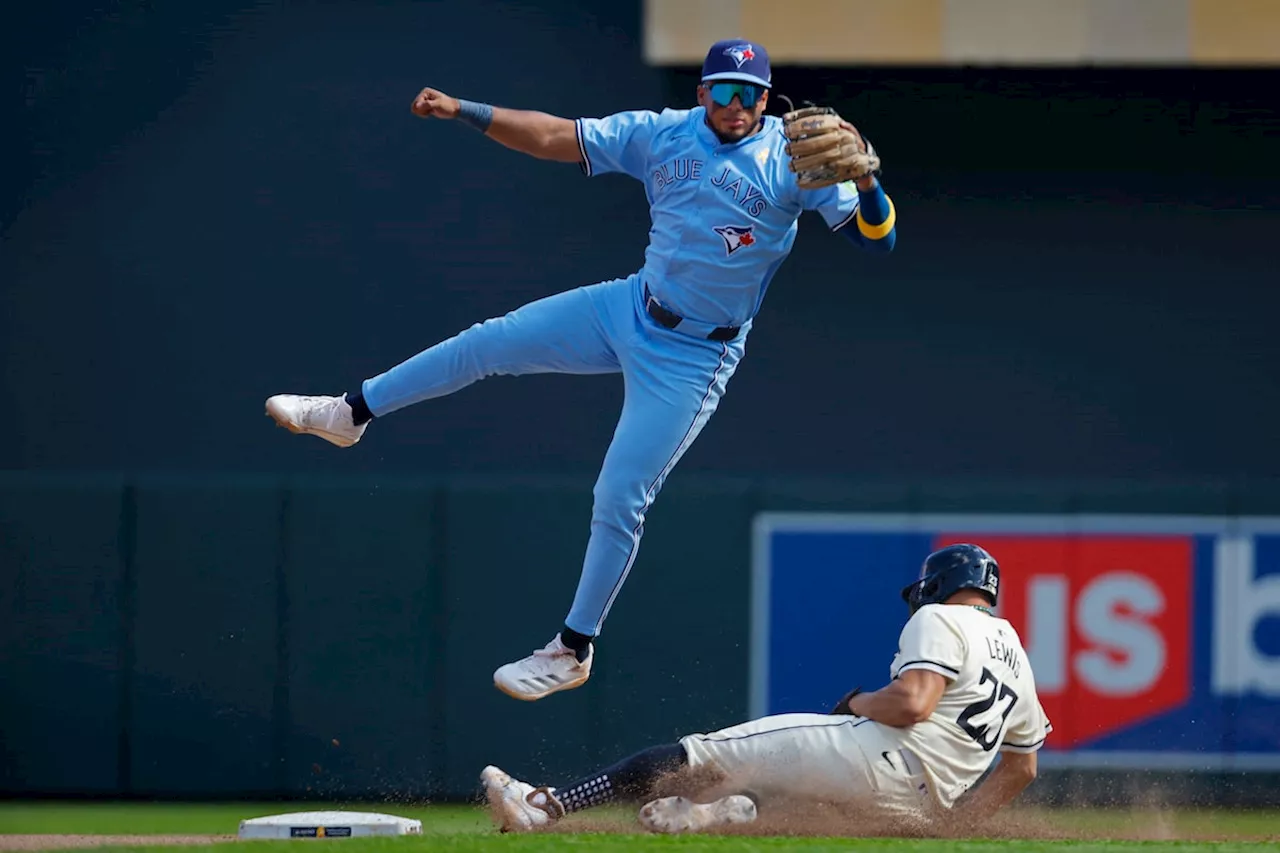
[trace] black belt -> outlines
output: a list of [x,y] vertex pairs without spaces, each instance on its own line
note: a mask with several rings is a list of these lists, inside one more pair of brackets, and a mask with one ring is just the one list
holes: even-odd
[[[644,298],[647,313],[664,328],[674,329],[685,319],[661,305],[651,294],[648,285],[644,285]],[[719,341],[728,341],[736,338],[742,326],[722,326],[714,329],[706,336],[708,340]]]

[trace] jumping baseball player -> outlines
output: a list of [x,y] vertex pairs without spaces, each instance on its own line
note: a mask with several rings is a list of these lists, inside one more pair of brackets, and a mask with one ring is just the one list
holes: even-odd
[[[851,691],[827,714],[792,713],[767,717],[711,733],[686,736],[676,744],[652,747],[600,772],[565,785],[533,787],[490,765],[480,774],[497,825],[506,832],[547,827],[568,813],[616,801],[648,802],[638,813],[641,825],[658,832],[697,831],[756,819],[756,800],[848,804],[860,815],[902,822],[917,829],[947,814],[964,794],[966,819],[985,819],[1016,797],[1036,777],[1036,754],[1051,729],[1039,700],[1027,655],[1013,626],[992,612],[998,600],[999,568],[995,558],[977,545],[961,544],[940,549],[926,557],[918,579],[901,592],[912,613],[901,633],[888,685],[874,692]],[[651,799],[658,784],[678,786],[685,777],[684,795]],[[1001,761],[982,785],[973,788],[999,752]]]
[[314,434],[342,448],[358,443],[371,421],[421,401],[448,395],[491,375],[621,373],[626,384],[623,410],[594,488],[592,520],[577,592],[563,628],[543,649],[495,671],[495,686],[517,699],[533,700],[584,684],[591,671],[595,640],[636,558],[647,513],[668,475],[706,425],[743,355],[745,341],[771,280],[791,249],[803,211],[817,211],[832,229],[866,250],[889,252],[896,241],[894,206],[876,179],[880,158],[850,123],[822,107],[793,110],[782,117],[764,116],[771,85],[770,59],[761,44],[736,39],[715,43],[706,56],[695,109],[621,112],[602,118],[571,119],[457,99],[433,88],[422,89],[411,108],[420,117],[458,120],[507,147],[541,159],[579,164],[587,176],[619,172],[644,183],[653,223],[643,268],[630,276],[561,292],[473,326],[338,396],[276,395],[266,400],[267,414],[294,433]]

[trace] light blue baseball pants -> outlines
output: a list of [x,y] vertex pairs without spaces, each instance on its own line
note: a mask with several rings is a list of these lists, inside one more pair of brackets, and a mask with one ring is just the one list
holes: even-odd
[[447,395],[488,376],[545,373],[586,374],[623,373],[625,394],[621,415],[595,485],[591,528],[578,589],[565,625],[581,634],[597,636],[635,560],[643,532],[645,515],[669,474],[709,420],[743,354],[747,329],[728,343],[661,327],[644,310],[641,282],[634,276],[578,288],[530,303],[508,314],[479,323],[362,384],[362,393],[371,412],[380,417],[418,402]]

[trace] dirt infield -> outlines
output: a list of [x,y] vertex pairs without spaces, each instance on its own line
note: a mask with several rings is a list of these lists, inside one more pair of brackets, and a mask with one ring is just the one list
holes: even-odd
[[[949,815],[946,822],[926,825],[876,818],[839,806],[792,805],[783,808],[775,804],[773,808],[762,808],[758,820],[751,824],[714,830],[711,834],[759,837],[910,838],[960,841],[974,840],[1094,842],[1101,841],[1260,842],[1280,840],[1280,827],[1276,833],[1260,834],[1230,830],[1178,830],[1173,812],[1149,810],[1128,812],[1121,826],[1100,827],[1073,825],[1030,811],[1011,811],[981,823],[967,822],[958,814]],[[571,835],[588,832],[619,833],[643,833],[635,818],[616,816],[600,817],[584,813],[541,831]]]
[[22,851],[79,848],[109,845],[129,846],[172,845],[197,845],[236,840],[236,836],[230,835],[102,835],[70,834],[30,834],[26,835],[0,835],[0,851]]
[[[906,825],[860,813],[843,806],[771,803],[761,808],[759,820],[749,825],[720,829],[709,834],[759,837],[910,838],[921,839],[1033,841],[1124,841],[1241,842],[1280,841],[1280,823],[1273,832],[1269,825],[1245,827],[1179,827],[1176,811],[1159,809],[1126,810],[1105,826],[1065,820],[1060,816],[1034,810],[1011,810],[979,824],[964,821],[961,814],[950,814],[944,823]],[[79,834],[0,834],[0,852],[88,848],[103,846],[208,845],[239,840],[235,834],[153,834],[107,835]],[[625,810],[573,815],[540,833],[574,835],[585,833],[640,834],[644,832],[633,814]]]
[[[1239,827],[1179,827],[1178,810],[1162,802],[1157,792],[1151,791],[1130,807],[1113,809],[1077,805],[1076,813],[1086,816],[1111,816],[1111,820],[1072,820],[1051,809],[1011,807],[987,819],[980,819],[962,807],[934,815],[932,819],[888,815],[871,804],[820,803],[772,798],[760,804],[758,820],[750,824],[717,830],[714,834],[777,837],[834,837],[944,839],[959,841],[973,839],[1043,841],[1182,841],[1191,842],[1280,840],[1280,826],[1264,835],[1239,831]],[[708,792],[724,781],[706,768],[691,771],[685,768],[660,778],[650,796],[684,795],[706,802]],[[590,814],[574,815],[545,831],[572,834],[583,832],[634,833],[643,831],[634,817],[623,817],[617,812],[607,817]]]

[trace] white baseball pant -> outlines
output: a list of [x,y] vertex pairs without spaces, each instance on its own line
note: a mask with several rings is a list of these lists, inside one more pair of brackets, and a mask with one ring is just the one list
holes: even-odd
[[902,746],[884,726],[864,718],[850,716],[797,713],[765,717],[707,734],[693,734],[680,739],[692,768],[708,767],[724,777],[706,799],[742,793],[793,800],[809,800],[820,803],[846,803],[875,810],[888,816],[925,817],[935,808],[923,765],[916,755]]

